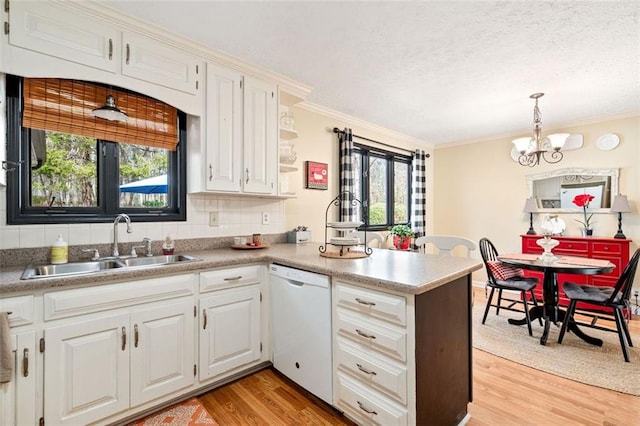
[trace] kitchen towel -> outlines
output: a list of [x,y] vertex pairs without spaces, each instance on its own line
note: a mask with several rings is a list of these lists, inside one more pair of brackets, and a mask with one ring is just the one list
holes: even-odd
[[10,382],[13,375],[13,361],[11,340],[10,337],[9,320],[7,312],[0,312],[0,383]]

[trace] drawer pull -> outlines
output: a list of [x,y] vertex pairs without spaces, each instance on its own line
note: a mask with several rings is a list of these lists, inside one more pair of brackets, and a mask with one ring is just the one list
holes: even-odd
[[242,279],[242,276],[241,275],[239,276],[224,278],[224,281],[236,281]]
[[121,348],[123,352],[126,348],[126,331],[125,327],[122,327],[122,344]]
[[22,365],[23,375],[24,377],[28,377],[29,373],[29,351],[26,347],[23,351],[23,356]]
[[378,414],[376,411],[368,409],[359,401],[357,401],[357,403],[359,407],[362,411],[364,411],[369,414],[377,415]]
[[134,326],[134,347],[136,347],[137,349],[139,342],[139,336],[138,327],[136,323]]
[[374,302],[372,302],[361,299],[356,297],[355,300],[360,304],[368,306],[374,306],[377,304]]
[[364,368],[361,364],[357,363],[356,365],[359,370],[364,373],[370,375],[377,375],[377,373],[375,371]]
[[113,40],[110,38],[108,42],[108,59],[111,60],[112,60],[113,56]]
[[203,309],[203,330],[205,330],[207,326],[207,316],[206,309]]
[[356,333],[361,336],[368,339],[375,339],[376,337],[377,336],[365,333],[358,329],[355,329]]
[[608,245],[607,247],[606,245],[604,248],[605,251],[608,251],[609,249]]

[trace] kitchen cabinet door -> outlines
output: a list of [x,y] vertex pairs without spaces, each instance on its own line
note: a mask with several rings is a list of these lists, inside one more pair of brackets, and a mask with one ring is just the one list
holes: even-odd
[[242,168],[242,75],[236,71],[208,63],[207,67],[206,92],[206,140],[204,145],[206,152],[205,189],[212,191],[240,192],[242,188],[241,178]]
[[9,383],[0,384],[0,424],[6,426],[37,425],[36,394],[36,367],[35,363],[36,345],[36,338],[35,331],[28,331],[11,335],[14,358],[14,375]]
[[261,323],[260,318],[260,290],[258,285],[244,287],[214,292],[209,296],[200,299],[200,370],[199,377],[201,381],[211,378],[260,358]]
[[88,424],[127,409],[129,405],[129,347],[131,340],[127,328],[129,324],[129,313],[109,314],[85,320],[81,319],[64,325],[46,328],[44,333],[46,344],[44,359],[44,411],[46,424],[69,425]]
[[131,316],[131,326],[132,340],[130,345],[131,355],[131,403],[132,407],[192,385],[194,381],[195,347],[194,325],[195,325],[193,300],[189,299],[179,302],[135,311]]
[[[70,7],[52,2],[12,1],[10,5],[9,20],[9,44],[18,47],[48,55],[113,73],[118,72],[120,53],[119,49],[120,31],[114,27],[98,19]],[[33,68],[39,68],[42,63],[33,63]]]
[[122,39],[122,74],[152,83],[191,94],[196,94],[199,88],[198,76],[200,65],[200,59],[181,50],[154,39],[142,35],[129,32],[123,32]]
[[277,115],[278,107],[276,93],[277,87],[271,83],[245,76],[244,81],[244,137],[243,188],[245,193],[276,194],[276,182],[278,171],[278,119]]

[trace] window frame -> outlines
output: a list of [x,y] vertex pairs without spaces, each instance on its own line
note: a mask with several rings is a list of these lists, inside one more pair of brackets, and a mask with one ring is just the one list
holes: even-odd
[[169,206],[164,208],[120,207],[118,142],[113,142],[97,139],[97,163],[98,207],[70,207],[64,208],[30,207],[30,133],[29,128],[22,127],[23,92],[22,77],[7,75],[6,93],[7,119],[7,160],[20,165],[13,171],[7,173],[7,225],[44,224],[100,223],[112,222],[115,216],[121,213],[129,214],[133,222],[186,221],[186,159],[187,155],[186,146],[187,133],[186,128],[186,114],[178,110],[178,134],[179,140],[176,151],[169,151],[168,177],[174,185],[169,185],[168,201]]
[[[363,210],[361,219],[364,224],[358,230],[377,231],[384,231],[395,225],[401,224],[405,224],[409,225],[411,220],[411,200],[412,166],[412,156],[377,148],[367,145],[354,142],[353,155],[359,155],[362,167],[366,164],[368,169],[369,162],[372,155],[378,158],[384,158],[386,162],[386,191],[387,207],[386,211],[387,223],[370,225],[369,220],[369,201],[370,177],[368,171],[362,173],[360,192],[362,197],[361,201]],[[394,207],[395,205],[395,162],[398,161],[407,164],[408,173],[407,180],[407,222],[395,223]]]

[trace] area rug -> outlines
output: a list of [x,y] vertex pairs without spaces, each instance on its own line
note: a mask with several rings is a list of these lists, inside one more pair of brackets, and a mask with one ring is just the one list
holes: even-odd
[[171,406],[130,424],[127,426],[219,426],[196,397]]
[[561,322],[556,326],[552,324],[546,346],[539,343],[543,328],[537,321],[532,321],[533,337],[529,336],[526,325],[518,326],[508,324],[507,318],[522,318],[523,314],[502,310],[499,316],[495,316],[495,309],[491,308],[484,326],[481,322],[485,307],[485,303],[475,303],[473,310],[473,346],[478,349],[523,365],[572,380],[640,397],[640,357],[640,335],[632,334],[633,348],[629,348],[630,363],[624,361],[617,333],[582,327],[585,333],[604,340],[603,347],[593,346],[577,338],[573,333],[567,332],[561,345],[557,343]]

